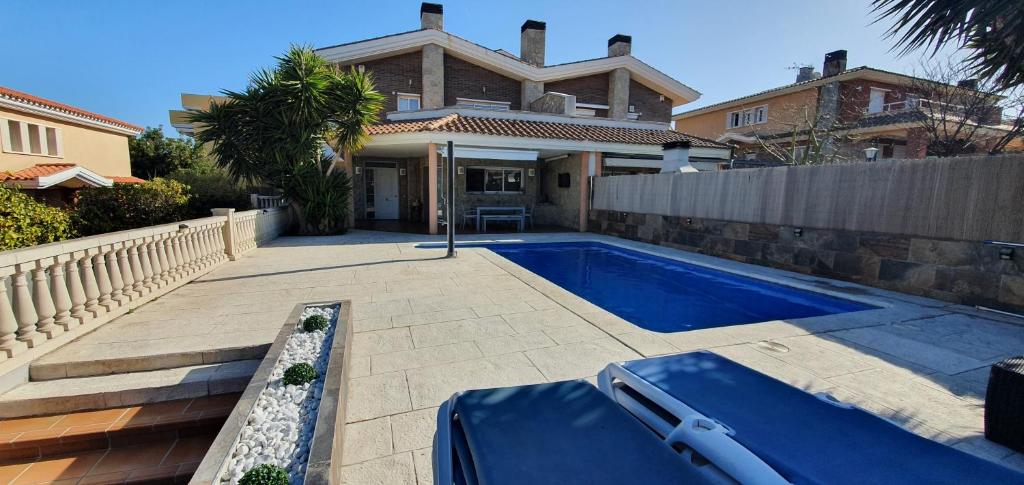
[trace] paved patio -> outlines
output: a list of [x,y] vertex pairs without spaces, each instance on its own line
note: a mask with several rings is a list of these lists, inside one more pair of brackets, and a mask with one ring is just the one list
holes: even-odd
[[1018,321],[947,303],[610,238],[576,234],[536,234],[513,236],[532,241],[591,239],[603,240],[697,263],[729,269],[872,303],[883,308],[857,313],[666,334],[644,331],[484,249],[460,249],[456,260],[441,259],[445,250],[413,247],[430,236],[357,231],[341,237],[280,239],[106,326],[53,354],[80,362],[116,354],[142,356],[208,348],[211,352],[269,343],[292,307],[299,302],[332,299],[353,300],[355,333],[345,449],[346,483],[427,484],[431,482],[431,444],[437,406],[457,390],[580,378],[591,379],[609,362],[706,348],[803,389],[827,392],[897,422],[916,433],[1024,471],[1024,456],[983,440],[983,403],[988,364],[1010,355],[1024,353],[1024,329]]

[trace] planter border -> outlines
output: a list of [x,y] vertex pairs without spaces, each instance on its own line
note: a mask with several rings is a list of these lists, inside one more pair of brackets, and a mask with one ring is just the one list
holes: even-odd
[[229,462],[229,453],[255,406],[260,394],[267,385],[286,343],[296,330],[302,311],[308,306],[335,306],[338,312],[315,425],[305,477],[305,484],[341,483],[341,469],[347,394],[347,380],[351,355],[350,349],[352,340],[351,303],[348,299],[331,301],[307,302],[296,304],[250,381],[191,479],[190,484],[203,485],[216,483]]

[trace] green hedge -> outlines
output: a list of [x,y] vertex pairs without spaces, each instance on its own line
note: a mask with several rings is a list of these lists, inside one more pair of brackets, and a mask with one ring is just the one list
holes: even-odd
[[90,188],[79,191],[74,214],[74,227],[81,235],[86,236],[176,222],[188,218],[188,203],[190,198],[186,186],[175,180],[157,178],[142,184],[116,184],[112,187]]
[[188,186],[189,200],[187,210],[189,218],[207,217],[211,215],[211,209],[218,208],[233,208],[239,211],[248,210],[250,205],[248,191],[230,179],[226,173],[216,167],[206,166],[197,168],[177,170],[167,177]]
[[61,209],[49,206],[34,199],[18,190],[0,185],[0,250],[7,250],[54,242],[70,238],[74,235],[69,214]]

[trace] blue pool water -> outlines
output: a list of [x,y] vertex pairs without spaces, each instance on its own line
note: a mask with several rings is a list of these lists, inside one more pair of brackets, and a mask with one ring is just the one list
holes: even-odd
[[661,332],[673,332],[776,320],[802,318],[871,309],[875,307],[814,292],[802,290],[600,243],[536,243],[532,244],[496,244],[483,246],[608,311],[645,329]]

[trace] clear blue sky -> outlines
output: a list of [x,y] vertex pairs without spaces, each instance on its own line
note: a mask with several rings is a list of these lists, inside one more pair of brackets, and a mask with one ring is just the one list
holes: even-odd
[[[0,45],[4,46],[0,85],[70,104],[141,125],[164,125],[167,135],[176,134],[169,124],[166,111],[180,107],[179,93],[214,93],[222,89],[242,89],[251,71],[267,66],[293,42],[321,47],[419,28],[419,1],[382,1],[325,0],[314,2],[256,0],[236,1],[152,1],[6,0],[0,20]],[[607,39],[617,33],[632,35],[634,55],[704,94],[699,100],[676,110],[690,109],[791,82],[797,73],[786,67],[807,63],[819,69],[825,52],[847,48],[850,67],[865,65],[910,73],[921,63],[918,55],[901,59],[889,52],[890,42],[882,38],[883,25],[872,25],[868,0],[647,1],[603,0],[590,2],[549,0],[481,1],[446,0],[444,4],[446,30],[486,46],[519,53],[519,26],[529,18],[547,22],[547,62],[551,64],[605,56]]]

